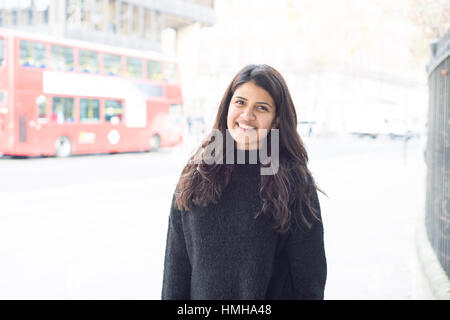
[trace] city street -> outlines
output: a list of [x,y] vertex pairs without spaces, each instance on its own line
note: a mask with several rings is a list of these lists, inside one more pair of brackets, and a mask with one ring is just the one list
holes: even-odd
[[[14,159],[7,157],[0,158],[0,299],[160,299],[164,253],[170,201],[179,175],[193,145],[186,142],[184,146],[153,153],[134,153],[103,155],[77,156],[65,159],[49,158]],[[328,261],[328,278],[325,299],[413,299],[414,229],[425,199],[425,165],[423,157],[424,142],[419,139],[410,140],[406,148],[403,140],[358,138],[347,136],[334,137],[313,137],[304,139],[310,157],[309,166],[318,184],[329,196],[319,194],[325,227],[325,242]]]

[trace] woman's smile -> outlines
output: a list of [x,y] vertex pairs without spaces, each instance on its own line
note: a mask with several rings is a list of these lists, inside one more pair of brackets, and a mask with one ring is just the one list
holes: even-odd
[[241,131],[246,132],[251,131],[256,129],[255,127],[247,125],[242,123],[236,122],[236,124],[239,128]]

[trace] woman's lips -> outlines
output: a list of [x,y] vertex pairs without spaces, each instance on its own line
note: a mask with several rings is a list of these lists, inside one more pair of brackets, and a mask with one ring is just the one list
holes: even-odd
[[239,129],[245,132],[254,130],[257,128],[250,126],[248,126],[244,124],[241,124],[237,122],[236,123]]

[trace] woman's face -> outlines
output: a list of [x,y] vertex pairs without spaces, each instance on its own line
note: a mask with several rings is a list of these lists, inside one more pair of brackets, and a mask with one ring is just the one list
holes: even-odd
[[227,117],[227,127],[230,134],[236,142],[238,149],[258,149],[258,141],[260,141],[267,135],[270,130],[276,126],[276,106],[270,94],[264,89],[256,85],[252,82],[246,82],[236,89],[230,102]]

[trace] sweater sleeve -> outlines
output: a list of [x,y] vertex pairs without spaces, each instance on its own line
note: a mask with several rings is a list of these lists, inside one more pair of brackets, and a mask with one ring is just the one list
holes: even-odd
[[[324,235],[322,222],[315,220],[308,232],[302,231],[295,227],[288,240],[287,247],[287,251],[291,273],[295,299],[320,300],[324,298],[324,291],[327,273],[327,267],[324,246]],[[314,206],[317,210],[320,218],[320,206],[316,190],[314,192],[312,202]]]
[[182,212],[174,207],[175,195],[172,201],[172,205],[170,211],[167,236],[165,255],[162,294],[162,300],[186,300],[190,299],[190,290],[191,266],[186,247],[186,244],[183,230],[181,216]]

